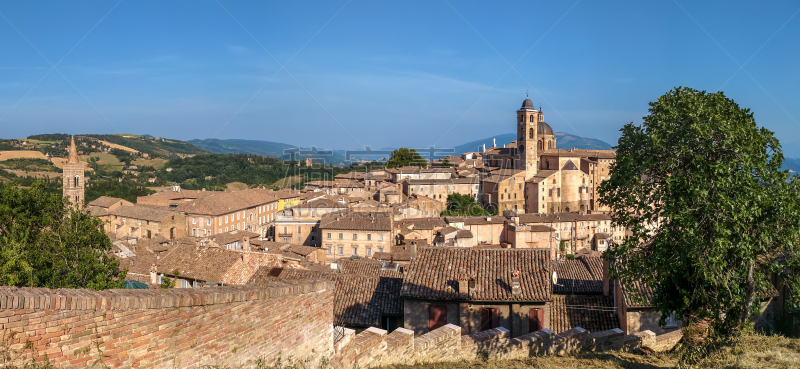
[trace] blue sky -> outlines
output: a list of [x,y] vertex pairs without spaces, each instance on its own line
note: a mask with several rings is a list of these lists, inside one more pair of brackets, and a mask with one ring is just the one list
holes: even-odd
[[746,2],[632,1],[628,2],[570,1],[525,2],[409,1],[333,1],[315,2],[257,1],[6,1],[0,2],[0,138],[17,138],[39,133],[133,133],[175,138],[246,138],[332,148],[451,145],[513,131],[515,113],[528,91],[535,104],[540,104],[554,130],[616,143],[620,126],[647,114],[648,103],[677,85],[724,92],[742,106],[752,109],[758,123],[777,133],[788,157],[800,157],[800,1]]

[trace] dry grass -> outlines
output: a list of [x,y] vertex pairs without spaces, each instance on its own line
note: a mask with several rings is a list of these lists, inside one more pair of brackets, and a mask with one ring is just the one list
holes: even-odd
[[[128,147],[113,143],[103,140],[97,140],[101,143],[112,148],[114,148],[126,151],[133,153],[139,153],[139,151]],[[124,136],[122,137],[126,137],[128,136]]]
[[[622,352],[610,352],[606,353],[584,353],[569,357],[535,357],[522,360],[497,360],[428,364],[413,366],[414,368],[458,369],[475,368],[502,369],[518,369],[525,368],[548,369],[588,368],[609,369],[651,369],[676,367],[678,363],[676,356],[668,353],[638,354]],[[735,368],[739,369],[772,368],[779,369],[800,368],[800,339],[754,334],[745,336],[735,345],[721,349],[699,363],[694,367],[708,369]],[[411,368],[412,366],[393,366],[394,369]]]
[[20,170],[4,169],[8,172],[10,172],[20,177],[32,176],[38,178],[57,178],[61,176],[61,173],[57,172],[35,171],[26,171]]
[[159,169],[163,168],[167,161],[168,160],[160,158],[146,159],[142,158],[138,158],[138,159],[132,161],[131,163],[135,165],[142,166],[153,166],[155,169]]
[[41,159],[48,160],[48,158],[42,153],[38,151],[26,150],[14,150],[12,151],[0,151],[0,161],[3,161],[11,159],[30,158],[37,159]]

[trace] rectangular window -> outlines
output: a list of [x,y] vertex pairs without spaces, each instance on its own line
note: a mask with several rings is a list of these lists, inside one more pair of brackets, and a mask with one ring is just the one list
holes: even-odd
[[447,324],[447,310],[445,305],[439,305],[431,304],[428,308],[428,326],[429,332]]
[[357,248],[358,247],[352,247],[352,255],[358,255]]
[[499,327],[499,309],[495,308],[482,308],[481,311],[481,322],[480,331],[483,331]]
[[529,333],[535,332],[544,328],[543,324],[544,322],[544,309],[538,308],[530,308],[529,311]]
[[212,219],[210,218],[208,218],[206,224],[207,226],[211,226],[212,224]]
[[355,232],[353,235],[353,240],[357,240],[358,238],[357,234]]
[[228,229],[230,228],[226,227],[225,228],[225,232],[228,232]]
[[379,233],[378,238],[379,241],[383,241],[383,236],[384,235],[380,234]]
[[302,233],[302,228],[303,227],[299,226],[298,225],[297,230],[298,233]]
[[241,213],[236,213],[236,217],[238,221],[239,220],[241,219]]
[[332,237],[332,235],[329,231],[327,234],[327,239],[331,239]]
[[219,225],[221,226],[222,224],[222,219],[220,216],[218,224]]
[[343,233],[339,233],[339,237],[338,237],[341,241],[343,238]]
[[339,255],[343,255],[343,247],[339,247],[338,249],[338,253]]
[[366,247],[366,256],[372,256],[372,248],[368,247],[367,249]]
[[222,233],[223,232],[221,228],[220,230],[219,228],[218,233]]
[[332,253],[332,249],[329,245],[326,250],[326,254],[329,255],[333,254]]
[[371,240],[371,234],[367,234],[367,239],[368,241]]
[[227,214],[225,217],[225,223],[227,224],[229,221],[229,217]]

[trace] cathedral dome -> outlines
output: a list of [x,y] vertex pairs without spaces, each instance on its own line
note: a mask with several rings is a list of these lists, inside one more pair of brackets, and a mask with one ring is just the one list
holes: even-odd
[[553,137],[554,133],[551,127],[547,123],[543,122],[538,122],[538,127],[537,129],[538,135],[549,135]]
[[522,107],[523,109],[527,108],[534,109],[534,107],[532,101],[528,98],[527,98],[523,101],[521,109]]

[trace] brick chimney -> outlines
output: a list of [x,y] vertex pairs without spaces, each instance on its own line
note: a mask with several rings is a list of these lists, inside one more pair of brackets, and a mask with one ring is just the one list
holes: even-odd
[[150,268],[150,283],[153,284],[157,284],[158,282],[157,269],[155,264],[153,263]]
[[251,248],[250,241],[249,237],[244,237],[243,240],[243,254],[242,259],[244,263],[249,263],[250,259]]
[[520,295],[521,293],[521,283],[520,272],[517,270],[513,270],[512,273],[511,285],[512,295]]
[[468,281],[466,280],[458,280],[458,290],[459,294],[464,295],[468,294]]

